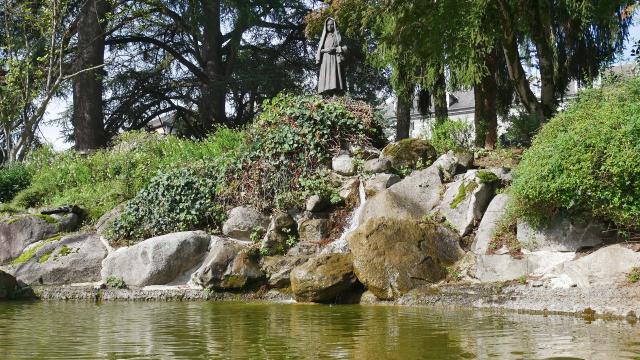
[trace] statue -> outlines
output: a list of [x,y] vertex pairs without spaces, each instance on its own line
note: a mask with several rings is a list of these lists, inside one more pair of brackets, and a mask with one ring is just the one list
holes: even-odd
[[326,19],[316,56],[316,63],[321,65],[320,70],[318,84],[318,93],[325,95],[337,95],[346,92],[346,83],[342,66],[346,49],[342,44],[342,39],[334,19],[330,17]]

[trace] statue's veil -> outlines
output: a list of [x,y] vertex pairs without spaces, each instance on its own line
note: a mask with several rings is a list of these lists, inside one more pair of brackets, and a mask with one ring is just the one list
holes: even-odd
[[320,62],[322,54],[321,51],[325,42],[327,34],[327,25],[330,19],[334,22],[334,35],[336,39],[336,43],[341,45],[341,35],[338,29],[337,23],[334,18],[329,17],[325,20],[322,33],[318,47],[316,55],[316,60]]

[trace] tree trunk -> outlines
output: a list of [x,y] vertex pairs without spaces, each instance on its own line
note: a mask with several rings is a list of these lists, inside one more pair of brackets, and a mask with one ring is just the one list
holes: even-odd
[[[107,141],[104,126],[104,120],[102,96],[103,90],[103,76],[104,72],[101,68],[81,73],[73,78],[73,113],[72,120],[74,127],[75,148],[79,151],[88,151],[106,146]],[[78,27],[78,52],[75,65],[76,71],[102,65],[104,64],[104,59],[106,15],[109,10],[108,0],[87,0],[82,7]]]
[[449,117],[448,110],[448,102],[446,90],[446,80],[444,72],[444,68],[443,66],[436,82],[434,86],[433,93],[433,101],[436,124],[439,124],[445,121]]
[[553,46],[549,41],[553,36],[553,31],[552,26],[544,4],[536,0],[530,1],[521,4],[528,7],[530,16],[528,18],[530,23],[531,37],[536,48],[540,74],[541,88],[541,93],[540,100],[543,114],[545,120],[551,118],[555,112],[556,108],[556,94],[554,53]]
[[226,93],[226,81],[225,70],[222,55],[222,37],[220,29],[221,23],[221,0],[201,0],[203,32],[203,41],[201,55],[204,69],[207,79],[201,83],[201,91],[199,103],[200,125],[205,132],[211,131],[215,124],[222,124],[226,123],[226,113],[225,109]]
[[518,97],[529,114],[539,116],[541,119],[545,117],[542,106],[531,89],[529,81],[522,65],[519,53],[515,27],[513,23],[512,10],[504,0],[497,0],[499,5],[503,32],[503,46],[504,54],[510,79],[513,81]]
[[412,100],[410,95],[406,96],[398,96],[398,99],[396,107],[396,116],[397,120],[396,129],[396,141],[402,140],[410,137],[411,113],[412,104]]
[[487,67],[487,74],[483,77],[479,83],[474,86],[475,108],[474,124],[475,126],[475,143],[477,147],[483,147],[489,150],[495,149],[497,138],[497,80],[496,78],[498,70],[498,54],[496,50],[486,55],[484,59],[485,66]]

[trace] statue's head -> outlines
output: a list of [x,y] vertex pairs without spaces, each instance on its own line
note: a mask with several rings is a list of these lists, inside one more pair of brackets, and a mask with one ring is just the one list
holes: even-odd
[[326,26],[327,32],[329,32],[331,33],[335,31],[335,23],[333,19],[328,19],[327,22]]

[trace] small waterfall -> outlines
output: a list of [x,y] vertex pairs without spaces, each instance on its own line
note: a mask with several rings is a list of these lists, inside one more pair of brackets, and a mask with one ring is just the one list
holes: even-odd
[[364,181],[360,178],[358,191],[359,195],[359,204],[350,217],[348,226],[346,226],[338,240],[336,240],[332,243],[327,246],[321,253],[323,254],[332,253],[342,253],[349,252],[349,249],[347,240],[347,236],[358,227],[360,219],[362,215],[366,201],[366,196],[364,184]]

